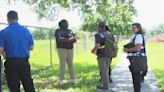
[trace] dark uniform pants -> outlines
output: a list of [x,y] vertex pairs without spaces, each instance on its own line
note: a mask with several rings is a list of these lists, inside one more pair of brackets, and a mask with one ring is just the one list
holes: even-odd
[[27,58],[9,58],[11,59],[7,59],[4,65],[5,67],[5,72],[7,80],[7,83],[9,88],[11,92],[20,92],[20,81],[22,82],[25,92],[35,92],[33,83],[33,79],[31,77],[30,66]]
[[141,76],[140,72],[132,72],[132,76],[133,82],[134,92],[140,92],[141,86],[141,82],[140,84],[141,80]]
[[1,89],[2,83],[2,78],[1,80],[2,75],[1,70],[2,66],[1,57],[0,58],[0,92],[2,91],[2,87]]
[[147,57],[136,57],[132,60],[131,58],[130,61],[131,65],[129,67],[132,74],[133,83],[134,91],[135,92],[142,92],[140,91],[141,87],[141,84],[142,80],[146,75],[148,67],[147,64]]
[[108,75],[109,73],[109,77],[110,79],[112,69],[111,65],[112,61],[112,57],[109,62],[109,71]]

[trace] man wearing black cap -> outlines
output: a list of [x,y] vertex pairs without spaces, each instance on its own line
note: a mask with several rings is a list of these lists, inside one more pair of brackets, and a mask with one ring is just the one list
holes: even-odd
[[98,31],[95,35],[95,46],[92,50],[92,54],[93,53],[97,55],[98,64],[101,77],[102,83],[104,85],[98,85],[97,88],[100,89],[108,89],[109,79],[109,74],[108,76],[109,68],[109,62],[111,58],[111,57],[106,55],[104,49],[105,41],[105,37],[110,37],[109,33],[106,31],[105,24],[104,22],[100,22],[98,25]]
[[23,85],[25,92],[35,92],[33,82],[33,78],[32,80],[31,75],[30,66],[28,60],[30,56],[30,52],[29,51],[33,49],[34,43],[32,36],[29,31],[29,30],[22,26],[18,23],[18,15],[16,11],[9,11],[7,15],[9,26],[0,32],[0,51],[1,55],[4,51],[6,60],[4,65],[5,67],[5,72],[8,86],[11,92],[20,92],[20,80]]

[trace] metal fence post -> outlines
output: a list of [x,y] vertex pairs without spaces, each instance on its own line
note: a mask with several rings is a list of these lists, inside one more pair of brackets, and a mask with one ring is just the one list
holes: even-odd
[[51,35],[52,33],[51,28],[49,33],[50,43],[50,66],[52,66],[52,39]]

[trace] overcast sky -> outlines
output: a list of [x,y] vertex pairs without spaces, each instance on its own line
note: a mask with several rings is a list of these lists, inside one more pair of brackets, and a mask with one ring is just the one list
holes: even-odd
[[33,12],[29,5],[28,5],[24,3],[19,1],[20,2],[16,2],[16,4],[13,4],[9,5],[5,2],[7,1],[0,0],[0,7],[1,5],[0,12],[0,22],[6,23],[7,22],[6,19],[6,15],[9,10],[16,10],[18,12],[19,16],[19,22],[22,24],[35,26],[50,27],[57,25],[59,20],[63,19],[67,19],[70,23],[69,22],[70,26],[70,27],[79,26],[80,24],[80,18],[77,11],[71,12],[73,11],[66,12],[68,11],[62,11],[59,13],[60,17],[59,15],[58,20],[51,22],[52,21],[48,21],[44,19],[43,19],[40,21],[38,21],[37,14]]
[[[59,15],[61,16],[56,21],[52,22],[47,21],[43,19],[42,21],[38,21],[37,16],[31,9],[29,6],[21,2],[17,2],[17,4],[8,5],[5,1],[1,0],[0,1],[0,7],[1,5],[0,12],[0,22],[6,22],[6,15],[9,10],[14,10],[18,11],[19,15],[19,22],[23,24],[30,25],[46,27],[50,27],[53,26],[58,23],[59,20],[65,18],[63,19],[67,19],[70,23],[70,27],[79,26],[81,22],[80,23],[80,18],[77,12],[71,12],[61,11]],[[134,5],[138,13],[138,16],[134,18],[134,22],[140,22],[145,28],[150,29],[154,26],[158,25],[159,24],[164,23],[164,0],[135,0]]]
[[148,29],[151,29],[152,27],[162,23],[164,23],[164,0],[135,0],[134,5],[138,12],[138,16],[134,19],[134,22],[140,22],[142,25]]

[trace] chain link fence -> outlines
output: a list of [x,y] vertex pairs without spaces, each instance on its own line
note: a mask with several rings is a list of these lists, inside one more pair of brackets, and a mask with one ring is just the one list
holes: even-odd
[[[46,66],[50,65],[51,66],[52,66],[54,62],[58,62],[58,57],[56,47],[55,36],[54,38],[55,29],[48,28],[42,27],[33,26],[23,25],[24,27],[28,28],[33,36],[35,42],[34,51],[31,52],[31,56],[30,60],[31,64],[44,64]],[[94,44],[94,34],[89,32],[78,31],[77,30],[75,34],[77,38],[77,42],[74,45],[74,50],[75,56],[82,55],[80,54],[90,53],[92,48]],[[0,23],[0,31],[9,25],[6,23]]]

